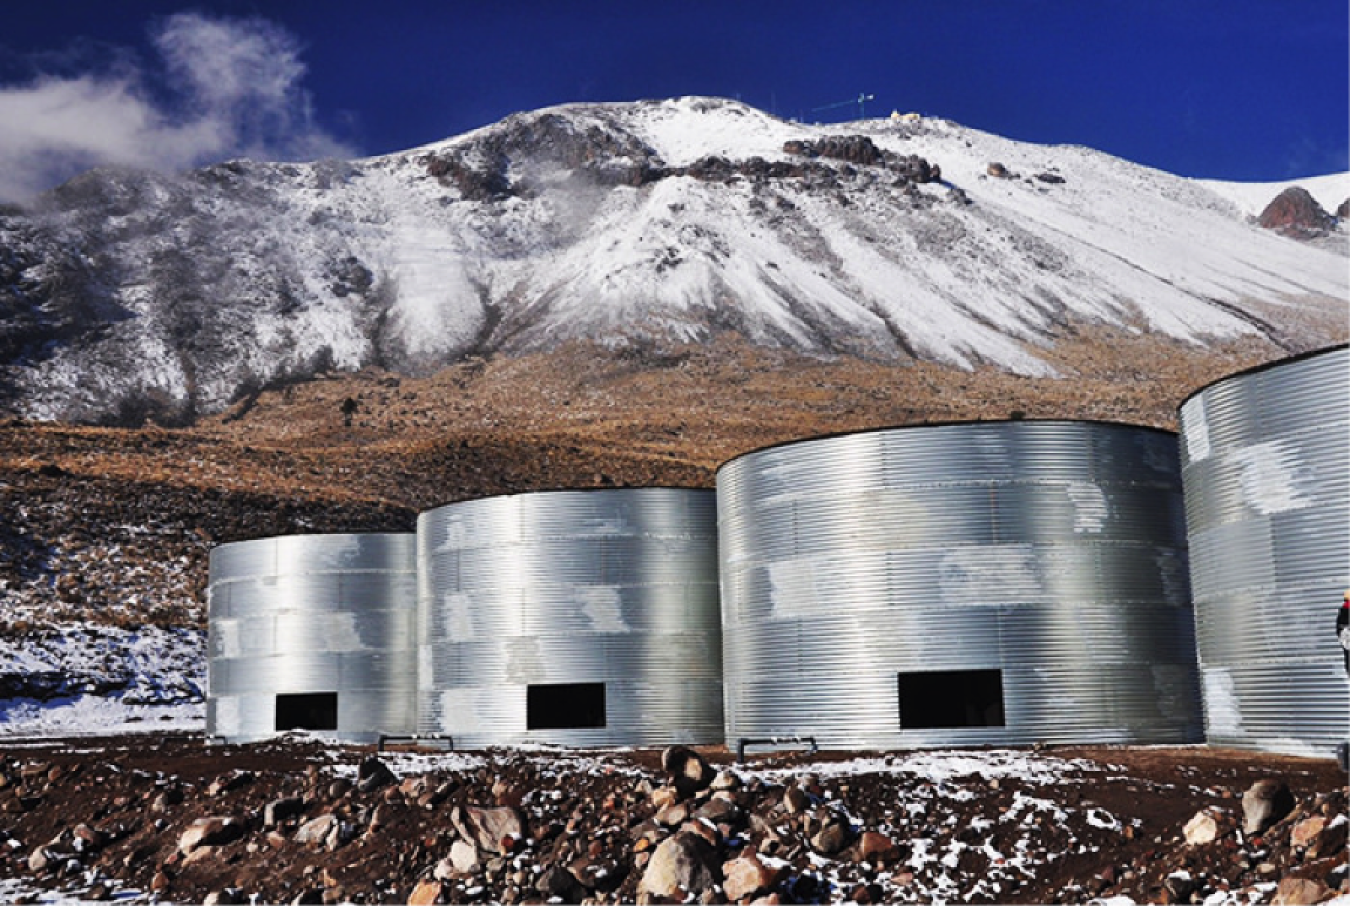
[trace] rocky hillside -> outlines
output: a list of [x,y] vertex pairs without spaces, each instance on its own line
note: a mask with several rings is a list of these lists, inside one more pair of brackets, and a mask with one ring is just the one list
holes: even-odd
[[24,209],[0,209],[0,410],[27,417],[107,424],[189,424],[265,389],[330,372],[372,367],[420,376],[469,358],[551,351],[570,341],[662,352],[731,335],[776,350],[1068,378],[1054,360],[1083,334],[1114,330],[1206,349],[1233,342],[1267,343],[1288,354],[1345,339],[1346,236],[1338,221],[1324,221],[1320,245],[1300,242],[1254,224],[1218,189],[1077,147],[1020,144],[939,119],[894,118],[827,127],[783,121],[730,100],[685,98],[624,104],[573,105],[514,115],[492,126],[413,151],[368,160],[290,164],[237,161],[172,177],[107,169],[83,174]]
[[1272,344],[1253,341],[1225,346],[1219,356],[1195,356],[1193,346],[1107,332],[1054,350],[1055,368],[1078,379],[1016,376],[990,367],[973,372],[928,363],[896,364],[841,356],[828,360],[731,341],[665,350],[571,345],[555,352],[466,362],[424,379],[368,370],[259,393],[192,428],[88,428],[10,421],[0,426],[0,499],[9,517],[0,525],[0,626],[16,632],[37,625],[86,620],[113,626],[202,627],[208,550],[215,544],[286,533],[412,530],[417,512],[456,500],[550,488],[656,485],[712,487],[716,467],[735,455],[783,441],[854,429],[986,418],[1091,418],[1175,428],[1175,406],[1192,389],[1279,352]]
[[776,755],[733,765],[725,753],[684,750],[585,753],[493,752],[435,755],[336,749],[290,740],[245,747],[204,747],[199,740],[159,735],[0,749],[0,878],[0,894],[12,902],[35,902],[44,890],[92,900],[228,903],[556,903],[665,902],[820,903],[1205,903],[1214,906],[1314,903],[1350,891],[1346,870],[1347,803],[1342,777],[1330,762],[1184,748],[896,753],[841,756]]

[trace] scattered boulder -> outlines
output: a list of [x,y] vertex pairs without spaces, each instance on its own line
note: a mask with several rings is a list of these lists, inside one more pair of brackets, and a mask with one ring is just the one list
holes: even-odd
[[1346,852],[1350,836],[1350,821],[1343,813],[1328,820],[1318,835],[1314,843],[1308,847],[1308,858],[1320,858],[1330,854]]
[[1348,198],[1338,206],[1335,213],[1338,219],[1343,220],[1350,218],[1350,198]]
[[1333,892],[1319,881],[1302,878],[1286,878],[1279,882],[1274,896],[1271,902],[1276,906],[1309,906],[1331,897]]
[[730,901],[737,901],[769,891],[777,882],[781,874],[781,869],[769,866],[760,859],[757,854],[751,853],[725,863],[723,867],[723,890]]
[[1163,882],[1163,886],[1168,895],[1168,903],[1188,903],[1192,894],[1199,888],[1199,882],[1188,872],[1183,870],[1174,872],[1166,877]]
[[837,816],[832,816],[817,833],[811,837],[810,844],[813,850],[822,855],[833,856],[845,849],[852,840],[852,831],[847,821]]
[[307,845],[322,845],[337,831],[339,820],[335,814],[323,814],[304,823],[297,830],[294,836],[294,842]]
[[217,846],[232,842],[242,836],[244,828],[241,822],[232,817],[213,816],[196,819],[183,833],[178,840],[178,851],[186,856],[199,847],[206,846]]
[[694,817],[703,819],[716,824],[739,825],[743,819],[742,811],[734,802],[724,798],[714,797],[709,799],[694,812]]
[[659,809],[653,817],[654,822],[665,827],[677,827],[682,824],[688,819],[690,814],[688,804],[681,802],[677,802]]
[[255,775],[250,771],[235,771],[217,778],[208,786],[207,794],[214,797],[239,789],[253,782]]
[[174,786],[170,786],[161,791],[151,804],[151,810],[158,813],[166,812],[182,802],[184,797],[181,788]]
[[465,875],[471,874],[480,868],[478,846],[465,840],[457,840],[451,847],[449,859],[455,872]]
[[28,869],[34,873],[41,873],[55,861],[50,851],[44,847],[37,847],[30,855],[27,861]]
[[989,163],[986,169],[987,174],[991,177],[998,178],[1009,178],[1011,175],[1005,165],[1000,162],[995,161]]
[[1327,819],[1320,815],[1315,815],[1299,822],[1292,828],[1290,836],[1290,844],[1296,847],[1307,848],[1317,840],[1327,824]]
[[303,812],[304,804],[302,799],[295,797],[287,797],[270,801],[264,808],[263,819],[264,826],[269,828],[274,827],[286,820]]
[[509,851],[512,841],[525,836],[520,814],[512,807],[483,808],[472,806],[460,807],[451,812],[451,821],[464,839],[475,844],[481,850],[495,854],[501,854]]
[[[998,882],[1009,901],[1077,902],[1078,898],[1189,903],[1224,895],[1245,900],[1259,889],[1268,903],[1280,881],[1299,876],[1317,883],[1284,886],[1281,903],[1350,891],[1344,867],[1346,793],[1326,785],[1330,768],[1318,765],[1313,780],[1299,773],[1293,810],[1255,835],[1237,833],[1246,815],[1237,809],[1243,792],[1260,776],[1273,780],[1248,792],[1271,803],[1282,799],[1278,772],[1249,775],[1236,787],[1231,770],[1200,766],[1183,789],[1192,820],[1165,826],[1147,794],[1140,822],[1128,816],[1134,788],[1114,787],[1102,796],[1077,788],[1063,793],[1061,815],[1048,807],[1022,809],[1018,796],[1034,785],[1020,778],[960,780],[977,801],[932,799],[930,786],[884,771],[854,776],[787,759],[787,769],[747,771],[737,783],[730,772],[688,798],[681,798],[643,752],[639,772],[591,763],[554,774],[538,757],[507,752],[481,756],[485,764],[434,768],[413,783],[391,783],[378,794],[327,802],[322,793],[334,776],[321,766],[307,785],[297,770],[264,770],[242,796],[209,799],[207,776],[171,777],[105,772],[51,788],[50,799],[74,799],[99,784],[110,788],[96,808],[66,809],[39,834],[21,819],[7,832],[27,839],[7,841],[8,865],[47,887],[80,877],[87,891],[106,878],[111,892],[129,883],[168,902],[255,897],[271,902],[407,902],[416,883],[427,902],[699,902],[885,902],[931,895],[939,875]],[[1023,841],[1038,875],[1067,831],[1100,847],[1100,856],[1034,878],[981,853],[985,840],[1004,853],[1011,840]],[[236,826],[253,834],[230,844],[216,843],[205,820],[183,841],[193,816],[230,801]],[[162,815],[149,813],[148,804],[170,784],[183,789],[188,804]],[[447,782],[458,789],[442,813],[429,814],[416,803],[426,792]],[[384,827],[333,857],[319,847],[341,847],[346,833]],[[489,806],[495,799],[513,799],[523,789],[521,806]],[[658,787],[671,795],[661,810],[651,800]],[[924,852],[948,857],[941,865],[925,864]],[[919,838],[937,839],[939,848],[922,850]],[[1121,820],[1101,821],[1105,809]]]
[[369,793],[397,783],[398,779],[391,769],[377,757],[372,755],[363,760],[358,770],[357,790],[362,793]]
[[721,882],[721,866],[713,846],[696,833],[681,832],[661,842],[653,853],[639,884],[639,892],[662,897],[674,897],[683,901],[689,894],[698,895]]
[[1307,238],[1321,235],[1334,226],[1334,218],[1324,210],[1307,190],[1300,186],[1291,186],[1283,191],[1270,202],[1257,218],[1260,226],[1297,238]]
[[716,773],[703,757],[693,750],[682,744],[666,748],[662,754],[662,767],[670,774],[672,784],[683,798],[687,798],[711,785]]
[[407,903],[411,906],[427,906],[445,902],[443,898],[444,890],[442,882],[434,879],[424,879],[415,886],[408,896]]
[[72,842],[78,851],[96,850],[105,845],[108,839],[108,835],[102,831],[85,823],[80,823],[72,830],[73,838]]
[[1217,839],[1222,833],[1221,825],[1218,816],[1210,810],[1206,809],[1196,813],[1186,824],[1183,829],[1183,835],[1188,846],[1198,846],[1210,843]]
[[1285,782],[1268,778],[1257,782],[1245,792],[1242,798],[1242,804],[1244,815],[1244,832],[1249,835],[1258,834],[1281,820],[1292,812],[1295,804],[1293,796]]
[[782,809],[789,814],[799,814],[807,810],[811,804],[810,795],[799,786],[794,784],[785,790],[781,805]]
[[741,777],[733,771],[727,770],[721,770],[716,775],[711,783],[709,788],[714,791],[727,791],[729,792],[741,789],[743,785]]
[[892,839],[885,834],[877,831],[869,830],[861,834],[856,844],[856,850],[858,861],[869,861],[894,858],[899,850]]
[[680,797],[678,790],[672,786],[662,786],[654,789],[650,794],[650,800],[654,808],[658,810],[675,803],[679,801]]
[[586,897],[586,891],[571,872],[561,866],[555,864],[544,870],[535,884],[535,889],[546,896],[551,898],[555,897],[564,902],[570,903],[579,902]]

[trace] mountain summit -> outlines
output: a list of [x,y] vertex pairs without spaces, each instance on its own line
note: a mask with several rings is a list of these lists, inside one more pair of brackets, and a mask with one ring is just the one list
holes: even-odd
[[985,365],[1032,377],[1057,374],[1044,351],[1098,325],[1199,345],[1251,337],[1290,353],[1344,340],[1345,254],[1262,230],[1213,187],[1080,147],[1019,143],[938,119],[910,116],[827,125],[788,122],[728,99],[683,98],[618,104],[575,104],[518,114],[465,135],[402,153],[356,161],[299,164],[233,161],[173,177],[115,170],[91,170],[22,208],[0,208],[0,408],[39,419],[186,422],[276,383],[370,365],[423,374],[471,356],[541,351],[575,340],[652,349],[735,333],[750,342],[814,354],[929,361],[966,369]]

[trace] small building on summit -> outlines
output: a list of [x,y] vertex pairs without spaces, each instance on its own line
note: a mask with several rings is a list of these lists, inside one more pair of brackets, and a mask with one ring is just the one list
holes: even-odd
[[456,746],[543,744],[578,746],[720,744],[723,727],[715,494],[710,489],[636,488],[537,492],[454,503],[423,513],[418,519],[420,631],[419,733],[451,735]]
[[746,739],[811,737],[824,749],[872,749],[954,745],[1058,743],[1189,743],[1203,740],[1176,435],[1154,429],[1094,422],[1010,421],[896,428],[799,441],[745,454],[723,465],[717,475],[727,745]]
[[211,551],[209,595],[207,735],[231,742],[250,742],[290,730],[304,730],[347,742],[372,742],[381,734],[407,734],[413,731],[417,682],[416,637],[416,537],[410,533],[284,536],[224,544]]
[[1182,461],[1207,739],[1212,744],[1329,758],[1350,736],[1350,683],[1334,633],[1334,615],[1350,582],[1350,347],[1340,346],[1231,375],[1200,389],[1179,407]]

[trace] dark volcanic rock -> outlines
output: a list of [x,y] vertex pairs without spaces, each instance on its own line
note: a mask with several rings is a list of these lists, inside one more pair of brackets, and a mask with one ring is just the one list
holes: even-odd
[[879,149],[868,136],[833,136],[815,141],[805,140],[790,140],[784,144],[783,149],[786,153],[811,159],[820,158],[832,159],[863,167],[884,167],[900,176],[904,180],[916,183],[934,182],[941,179],[941,169],[915,154],[906,156]]
[[1284,190],[1269,203],[1257,220],[1262,227],[1300,238],[1308,238],[1320,235],[1334,226],[1334,218],[1321,207],[1307,190],[1299,186],[1293,186]]

